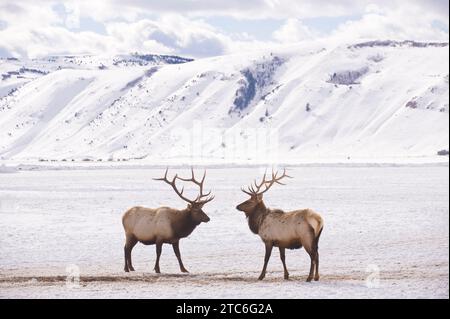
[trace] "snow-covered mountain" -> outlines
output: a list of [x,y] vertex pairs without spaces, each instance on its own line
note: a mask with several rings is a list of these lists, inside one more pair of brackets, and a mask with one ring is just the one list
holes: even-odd
[[279,161],[288,163],[305,162],[339,162],[352,161],[373,162],[399,160],[448,161],[448,157],[436,153],[445,154],[449,144],[449,43],[421,43],[410,41],[373,41],[336,46],[316,43],[195,60],[172,56],[141,55],[103,56],[61,56],[30,60],[0,59],[0,160],[28,161],[111,161],[140,159],[144,162],[197,161],[218,162]]

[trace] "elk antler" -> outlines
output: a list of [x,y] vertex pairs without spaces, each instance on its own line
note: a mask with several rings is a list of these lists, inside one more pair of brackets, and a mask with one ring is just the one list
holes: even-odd
[[[286,174],[286,169],[284,169],[282,175],[278,177],[278,171],[276,172],[275,173],[272,169],[272,179],[267,181],[266,182],[266,178],[267,172],[264,173],[262,180],[259,184],[256,181],[248,187],[248,191],[242,188],[241,189],[243,192],[251,196],[255,195],[259,195],[264,193],[268,190],[276,183],[282,185],[286,185],[282,183],[279,181],[285,177],[289,178],[293,178],[292,177]],[[263,187],[263,185],[265,189],[261,192],[261,187]]]
[[[206,169],[205,171],[202,180],[200,181],[195,180],[193,168],[191,168],[191,173],[192,175],[190,179],[178,177],[177,173],[170,182],[167,178],[168,171],[167,167],[164,177],[160,178],[156,178],[153,180],[160,180],[172,186],[177,195],[185,201],[191,204],[199,204],[203,205],[210,201],[214,199],[214,196],[207,197],[211,194],[211,191],[203,195],[203,185],[206,175]],[[190,181],[194,183],[199,186],[200,190],[200,194],[193,200],[191,200],[183,196],[184,186],[179,192],[176,186],[176,180],[178,179],[184,181]],[[201,199],[206,197],[206,199]]]

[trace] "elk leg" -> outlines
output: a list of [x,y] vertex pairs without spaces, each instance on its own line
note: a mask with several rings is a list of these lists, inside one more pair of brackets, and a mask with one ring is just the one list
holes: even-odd
[[315,244],[316,254],[316,267],[314,279],[316,281],[318,281],[320,276],[319,275],[319,260],[318,245],[321,233],[322,233],[323,227],[321,228],[316,238]]
[[156,273],[160,273],[160,269],[159,264],[160,257],[162,250],[162,242],[156,242],[156,255],[157,253],[156,261],[154,269]]
[[315,241],[315,237],[314,230],[311,226],[310,228],[309,237],[310,237],[308,241],[307,240],[307,245],[304,245],[305,249],[309,255],[310,257],[311,262],[310,267],[310,272],[308,276],[306,281],[309,282],[313,279],[315,266],[316,257],[317,251]]
[[130,271],[134,271],[135,270],[132,265],[132,251],[134,247],[137,243],[137,241],[135,237],[132,237],[127,245],[128,245],[129,252],[128,253],[128,257],[127,264],[128,262],[128,267]]
[[316,266],[314,280],[317,281],[318,281],[320,276],[319,275],[319,254],[320,253],[316,252],[316,257],[315,264]]
[[179,242],[177,242],[172,244],[174,252],[178,260],[180,268],[180,271],[184,273],[188,273],[188,272],[185,268],[181,259],[181,256],[179,248]]
[[310,268],[310,272],[306,281],[308,282],[312,282],[311,281],[314,275],[315,261],[315,256],[311,255],[310,257],[311,261]]
[[126,244],[124,247],[124,270],[125,272],[129,272],[128,263],[128,250]]
[[259,280],[260,280],[264,279],[266,272],[267,265],[270,258],[273,246],[272,243],[265,243],[265,252],[264,265],[261,273],[258,279]]
[[124,247],[125,263],[124,270],[125,272],[134,271],[131,260],[131,253],[134,246],[136,245],[137,241],[134,236],[127,236],[126,238],[126,242]]
[[289,274],[286,266],[285,259],[285,248],[279,247],[281,261],[282,261],[284,269],[284,279],[288,280],[289,278]]

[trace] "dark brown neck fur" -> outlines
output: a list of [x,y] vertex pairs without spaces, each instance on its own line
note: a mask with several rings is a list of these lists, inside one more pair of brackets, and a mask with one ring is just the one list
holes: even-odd
[[190,212],[187,208],[183,210],[179,211],[179,218],[173,221],[172,225],[173,233],[175,234],[173,234],[175,238],[183,238],[189,236],[193,231],[199,224],[199,223],[193,220],[191,216]]
[[252,211],[247,214],[249,227],[251,231],[255,234],[258,234],[259,230],[259,228],[268,210],[263,202],[261,201]]

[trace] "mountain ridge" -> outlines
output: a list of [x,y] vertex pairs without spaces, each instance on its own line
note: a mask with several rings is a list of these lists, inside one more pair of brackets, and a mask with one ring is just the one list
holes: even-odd
[[66,56],[59,59],[48,57],[25,63],[19,60],[0,59],[0,160],[37,161],[110,161],[139,159],[150,162],[188,160],[230,163],[245,163],[253,161],[277,162],[281,159],[291,162],[364,160],[377,162],[395,158],[399,159],[424,158],[431,161],[448,161],[448,157],[436,155],[439,151],[448,150],[448,55],[448,43],[385,40],[361,42],[336,46],[317,43],[194,60],[180,57],[136,54],[116,56]]

